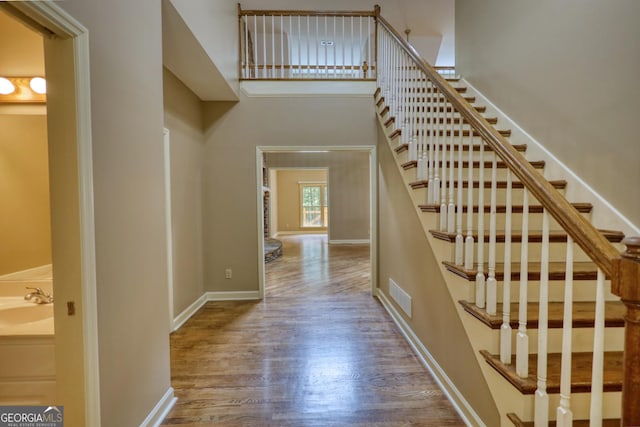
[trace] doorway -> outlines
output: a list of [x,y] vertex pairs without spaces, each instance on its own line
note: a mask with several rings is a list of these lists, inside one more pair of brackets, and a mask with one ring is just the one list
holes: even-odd
[[64,406],[65,420],[68,425],[100,426],[100,414],[95,259],[91,138],[89,71],[89,43],[87,30],[61,8],[52,2],[25,1],[21,2],[0,2],[0,7],[20,22],[44,35],[44,48],[47,82],[50,89],[47,99],[47,128],[49,177],[51,208],[51,255],[53,266],[53,280],[56,284],[54,314],[56,321],[55,341],[56,367],[56,389],[57,401],[51,403]]
[[330,189],[327,193],[327,225],[328,245],[345,244],[370,244],[371,294],[375,296],[377,270],[375,254],[376,242],[376,155],[375,146],[335,146],[331,147],[257,147],[257,161],[256,165],[257,191],[259,294],[261,299],[265,297],[265,271],[264,252],[265,218],[272,210],[265,207],[264,191],[265,187],[264,176],[269,175],[269,170],[283,168],[295,169],[316,168],[326,168],[328,172],[327,184]]

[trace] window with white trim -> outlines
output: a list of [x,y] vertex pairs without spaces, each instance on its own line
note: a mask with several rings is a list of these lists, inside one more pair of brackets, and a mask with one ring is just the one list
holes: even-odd
[[299,182],[300,192],[300,211],[301,215],[300,224],[302,228],[326,228],[328,225],[328,191],[326,183],[322,182]]

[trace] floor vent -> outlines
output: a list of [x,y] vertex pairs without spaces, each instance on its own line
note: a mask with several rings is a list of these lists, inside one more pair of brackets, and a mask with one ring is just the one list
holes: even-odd
[[394,280],[390,278],[389,281],[389,286],[390,294],[393,299],[402,309],[411,319],[412,314],[411,307],[412,303],[412,299],[410,295],[399,286]]

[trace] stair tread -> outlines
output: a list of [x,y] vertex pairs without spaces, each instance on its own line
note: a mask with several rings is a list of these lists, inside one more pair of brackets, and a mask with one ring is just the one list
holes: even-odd
[[[428,180],[421,180],[409,183],[412,189],[428,188]],[[565,189],[567,185],[567,181],[563,180],[551,180],[553,181],[548,181],[554,188],[559,189]],[[498,189],[507,189],[507,181],[500,180],[495,182]],[[512,183],[512,189],[520,189],[524,188],[523,183],[516,181]],[[484,181],[484,188],[489,189],[491,188],[491,181]],[[473,188],[479,188],[479,181],[475,180],[472,182]],[[468,188],[469,186],[468,181],[463,181],[463,188]]]
[[[494,315],[487,314],[486,309],[479,308],[473,303],[462,300],[459,302],[466,311],[492,329],[500,329],[503,321],[502,317],[503,303],[497,303],[497,313]],[[591,302],[579,301],[572,304],[573,311],[572,322],[572,328],[592,328],[594,324],[595,308],[595,302]],[[626,310],[624,304],[619,301],[605,301],[605,327],[624,327],[624,315]],[[548,328],[562,328],[563,322],[564,302],[549,302],[548,307]],[[535,330],[538,326],[539,305],[536,301],[527,303],[527,327]],[[519,307],[517,303],[510,304],[510,324],[513,329],[518,328]]]
[[[573,276],[574,280],[595,280],[597,277],[597,267],[595,263],[591,262],[573,262]],[[447,270],[469,281],[476,281],[477,269],[467,270],[463,266],[459,266],[452,262],[444,261],[443,264]],[[566,265],[564,261],[549,262],[549,280],[565,280],[565,269]],[[528,272],[528,280],[539,280],[541,267],[540,262],[527,262]],[[520,262],[512,262],[511,281],[520,279]],[[504,263],[496,263],[496,271],[495,276],[498,281],[504,280]],[[485,265],[485,276],[486,274],[486,263]]]
[[[619,231],[602,229],[598,231],[608,240],[614,243],[621,242],[625,236],[623,232]],[[445,231],[434,230],[430,230],[430,232],[435,238],[453,243],[455,242],[457,233],[453,232],[449,233]],[[563,230],[553,231],[553,230],[549,232],[549,242],[566,242],[567,233]],[[529,230],[528,237],[528,241],[537,243],[542,241],[542,234],[541,230]],[[511,238],[511,242],[521,242],[522,238],[522,233],[518,230],[516,231],[512,231]],[[505,241],[505,230],[496,230],[496,242],[500,243]],[[485,242],[489,242],[490,237],[488,233],[485,233],[484,238]],[[477,243],[477,230],[473,230],[472,235]],[[467,234],[463,233],[466,238]]]
[[[521,420],[516,414],[512,413],[508,413],[507,416],[514,425],[516,427],[534,427],[534,421],[529,421],[525,422]],[[603,419],[602,427],[620,427],[621,419]],[[590,420],[573,420],[573,427],[589,427],[590,423]],[[549,427],[556,427],[556,421],[549,421]]]
[[[525,152],[527,148],[527,144],[512,144],[513,148],[520,152]],[[408,149],[408,144],[404,143],[397,146],[394,150],[396,153],[400,153]],[[475,152],[480,152],[480,144],[473,144],[471,149]],[[463,144],[463,152],[468,152],[470,149],[468,144]],[[485,152],[493,152],[492,148],[488,146],[484,147]],[[454,151],[459,151],[459,145],[454,143]],[[446,143],[446,150],[449,151],[451,150],[451,145]],[[393,132],[399,132],[396,136],[401,134],[401,130],[399,129]],[[443,145],[439,144],[438,146],[441,151],[443,146]],[[389,138],[393,139],[390,134]]]
[[[401,164],[404,170],[408,170],[417,167],[417,160],[411,160]],[[543,169],[545,166],[545,160],[537,160],[535,161],[529,161],[530,165],[537,169]],[[497,161],[495,166],[499,169],[507,169],[507,164],[502,161]],[[491,170],[492,166],[492,160],[487,160],[482,163],[485,169]],[[451,162],[448,160],[444,162],[439,160],[438,167],[441,168],[445,162],[447,168],[451,167]],[[476,160],[472,162],[472,167],[475,169],[480,167],[480,160]],[[467,169],[469,166],[469,162],[466,160],[464,160],[462,165],[463,169]],[[457,169],[458,161],[454,161],[454,165]],[[486,182],[490,182],[490,179],[485,179]]]
[[[529,377],[521,378],[515,373],[515,356],[512,356],[512,364],[506,365],[500,361],[499,355],[494,355],[485,350],[480,350],[481,354],[489,364],[523,394],[534,394],[537,388],[537,354],[529,354]],[[571,389],[572,393],[587,393],[591,391],[592,353],[573,352],[571,364],[572,380]],[[622,391],[622,372],[623,352],[604,352],[604,361],[603,391],[607,392]],[[549,353],[547,361],[547,393],[560,393],[560,377],[561,353]]]
[[[591,203],[572,203],[572,206],[581,213],[590,213],[593,207]],[[422,212],[439,213],[440,211],[440,205],[430,204],[418,205]],[[544,208],[540,205],[529,205],[529,213],[541,213]],[[522,213],[523,209],[523,205],[512,205],[512,213]],[[496,205],[496,213],[506,213],[506,205]],[[490,213],[490,205],[484,205],[484,213]],[[478,205],[473,205],[473,212],[478,212]],[[468,208],[465,204],[463,207],[463,212],[467,212]]]

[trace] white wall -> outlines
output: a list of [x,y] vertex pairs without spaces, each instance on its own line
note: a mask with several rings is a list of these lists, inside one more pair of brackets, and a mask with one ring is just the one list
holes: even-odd
[[89,30],[92,139],[95,210],[95,221],[101,414],[103,427],[139,426],[170,386],[168,305],[163,170],[163,120],[161,30],[160,2],[152,0],[126,1],[68,0],[59,4]]
[[640,52],[635,41],[640,40],[640,2],[629,0],[606,2],[595,0],[543,0],[532,2],[501,0],[457,0],[456,7],[457,68],[466,79],[613,205],[636,226],[640,225],[640,197],[636,197],[640,174],[637,164],[640,154],[636,126],[640,111],[640,86],[636,82],[640,69]]

